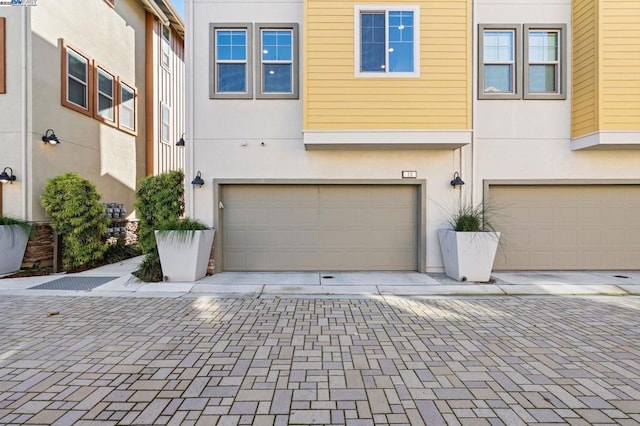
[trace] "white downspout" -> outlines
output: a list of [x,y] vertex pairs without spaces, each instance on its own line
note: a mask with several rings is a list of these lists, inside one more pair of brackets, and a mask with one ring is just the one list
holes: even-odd
[[187,31],[185,31],[186,58],[185,69],[186,96],[185,109],[186,120],[185,173],[185,193],[186,215],[190,217],[194,217],[195,210],[194,203],[194,191],[193,187],[190,183],[195,175],[194,170],[194,145],[195,141],[194,134],[194,103],[193,72],[194,44],[193,39],[194,25],[193,0],[185,0],[186,25]]
[[22,105],[20,122],[22,147],[22,181],[21,190],[23,217],[31,221],[33,217],[32,204],[30,197],[32,185],[31,173],[29,170],[29,161],[31,145],[30,137],[31,133],[29,128],[30,124],[29,119],[31,106],[29,88],[29,83],[31,76],[29,69],[30,35],[30,7],[21,7],[21,14],[22,28],[23,32],[21,54],[21,81]]

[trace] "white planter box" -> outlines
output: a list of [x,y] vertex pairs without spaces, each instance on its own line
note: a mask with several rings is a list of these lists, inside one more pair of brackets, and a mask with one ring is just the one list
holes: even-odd
[[29,237],[28,233],[18,226],[14,225],[0,225],[0,274],[5,274],[17,271],[19,270],[23,259],[27,243]]
[[199,280],[205,276],[214,238],[215,230],[209,229],[210,230],[192,231],[154,231],[164,277],[166,281],[174,281],[190,282]]
[[490,280],[491,272],[497,249],[500,235],[500,232],[458,232],[446,229],[440,229],[438,234],[446,275],[458,281],[465,281],[486,282]]

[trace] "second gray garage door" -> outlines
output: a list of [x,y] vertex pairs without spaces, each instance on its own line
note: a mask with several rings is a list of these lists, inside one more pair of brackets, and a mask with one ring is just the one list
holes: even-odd
[[489,195],[496,213],[493,221],[496,229],[502,231],[501,244],[493,269],[518,270],[559,270],[640,269],[640,185],[604,185],[489,185]]
[[220,198],[224,207],[220,213],[222,237],[222,269],[228,271],[300,271],[417,270],[418,214],[418,187],[411,185],[222,185]]

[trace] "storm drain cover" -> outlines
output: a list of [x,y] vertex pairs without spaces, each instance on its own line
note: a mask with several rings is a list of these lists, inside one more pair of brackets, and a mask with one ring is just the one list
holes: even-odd
[[29,289],[42,290],[89,290],[97,287],[115,279],[119,277],[88,277],[82,276],[80,277],[64,277],[36,286],[32,287]]

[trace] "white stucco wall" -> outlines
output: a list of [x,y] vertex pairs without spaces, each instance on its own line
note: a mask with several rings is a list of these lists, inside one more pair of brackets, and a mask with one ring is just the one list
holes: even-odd
[[[455,171],[460,169],[460,154],[458,150],[410,150],[306,151],[302,138],[302,104],[300,100],[209,99],[210,23],[281,23],[296,22],[300,24],[300,55],[303,51],[302,1],[260,1],[246,2],[199,0],[187,2],[187,118],[188,128],[186,181],[190,182],[199,170],[206,183],[204,187],[195,189],[187,185],[187,213],[215,227],[212,183],[213,179],[286,179],[293,182],[305,179],[321,180],[325,179],[338,180],[360,179],[375,180],[400,179],[402,170],[416,170],[418,178],[427,180],[427,207],[426,211],[427,233],[426,264],[429,271],[443,270],[436,231],[447,222],[447,214],[458,201],[460,192],[449,185]],[[303,83],[300,79],[301,97]],[[302,61],[299,68],[304,69]]]
[[[475,189],[479,195],[482,190],[482,181],[489,179],[513,180],[518,179],[540,180],[581,179],[596,181],[600,179],[640,179],[640,150],[582,151],[571,151],[570,142],[571,118],[571,2],[567,0],[552,0],[541,2],[534,0],[512,0],[508,2],[496,0],[476,0],[474,31],[477,35],[478,24],[567,24],[567,100],[477,100],[476,94],[474,104],[475,153],[472,160],[475,164]],[[477,82],[478,66],[474,70],[474,81]],[[477,46],[474,53],[477,65]]]
[[25,178],[28,168],[26,161],[28,154],[24,147],[24,142],[27,136],[25,130],[29,116],[25,99],[25,92],[28,79],[23,69],[24,63],[27,59],[26,48],[29,21],[27,8],[3,7],[0,11],[0,16],[5,17],[5,26],[6,52],[5,57],[6,93],[0,95],[0,152],[0,173],[6,167],[10,167],[17,180],[11,184],[4,184],[2,190],[2,198],[3,214],[14,217],[27,218],[26,206],[22,201],[26,189]]

